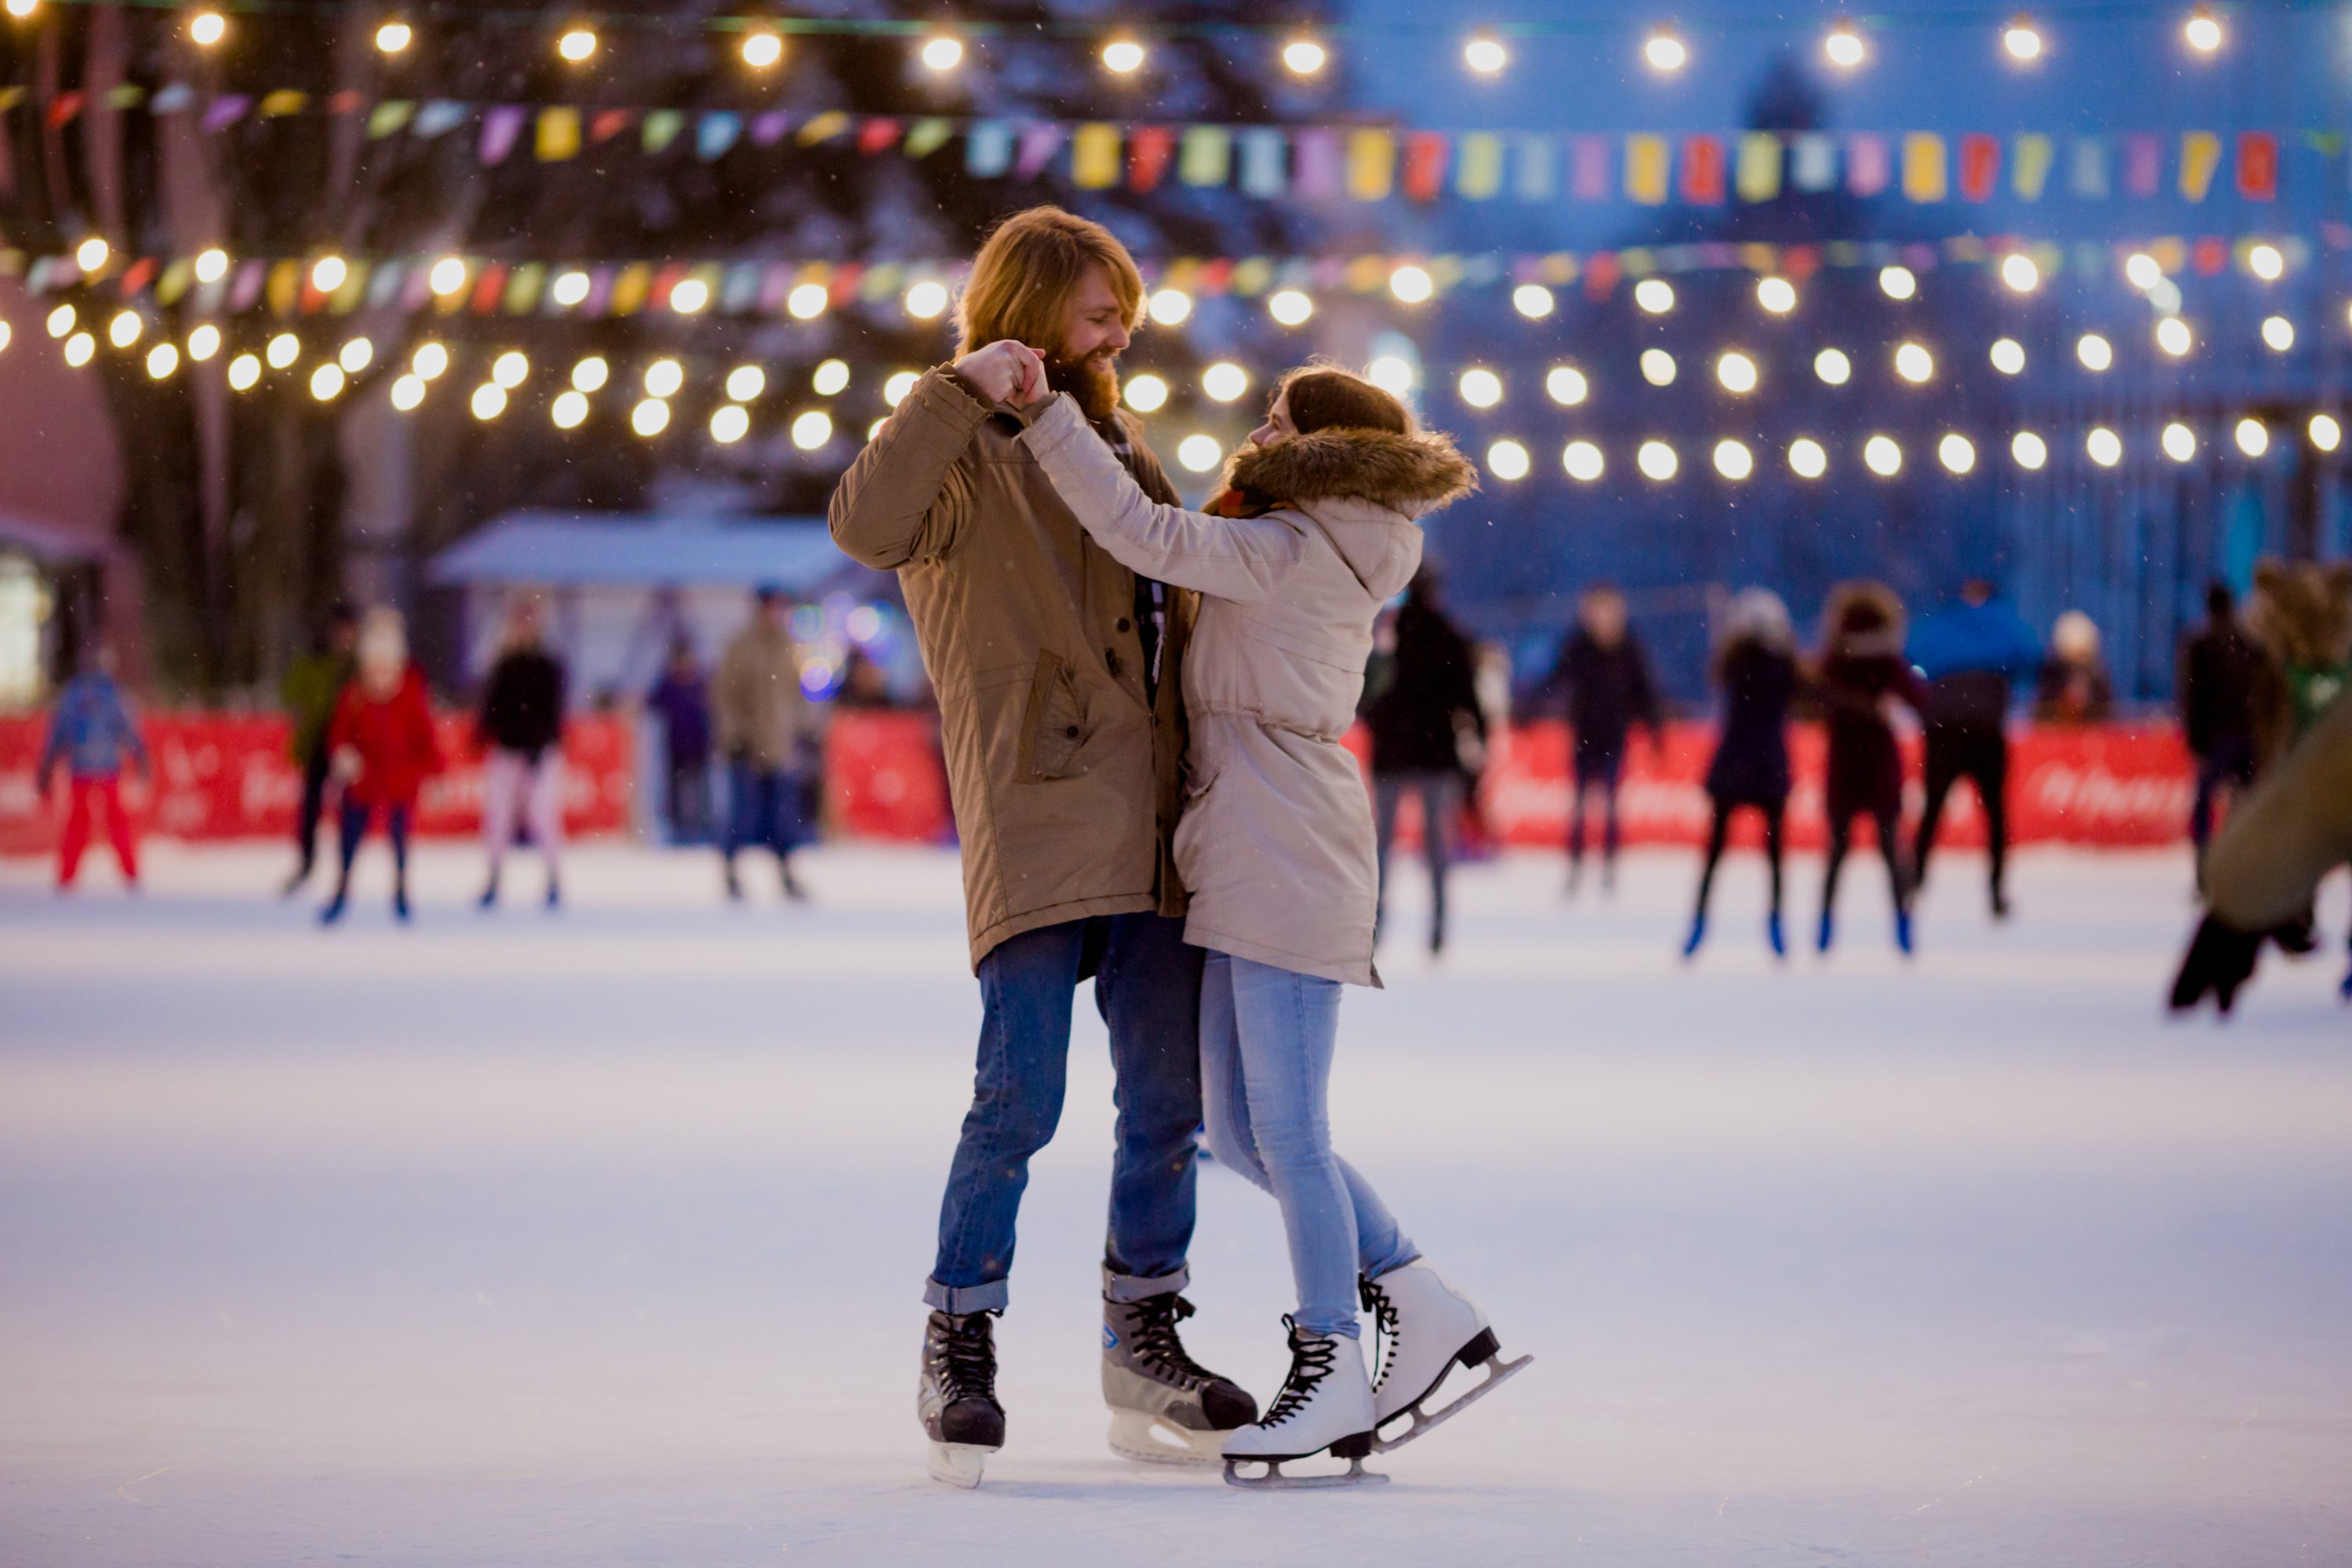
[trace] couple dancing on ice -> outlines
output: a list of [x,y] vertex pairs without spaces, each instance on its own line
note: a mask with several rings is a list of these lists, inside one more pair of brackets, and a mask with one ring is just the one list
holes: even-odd
[[[1309,366],[1285,376],[1209,512],[1186,511],[1119,401],[1116,362],[1143,314],[1138,267],[1108,229],[1045,206],[1008,219],[979,251],[960,308],[961,357],[920,378],[845,474],[830,503],[834,539],[862,563],[897,571],[938,696],[983,1016],[975,1082],[942,1204],[917,1401],[935,1479],[969,1488],[1005,1437],[991,1325],[1004,1310],[1027,1161],[1052,1138],[1062,1107],[1075,991],[1089,976],[1110,1037],[1118,1111],[1103,1290],[1102,1380],[1114,1449],[1133,1458],[1217,1463],[1237,1485],[1298,1485],[1375,1479],[1361,1458],[1416,1435],[1512,1372],[1481,1309],[1427,1263],[1366,1178],[1332,1151],[1326,1105],[1343,984],[1376,985],[1374,826],[1360,769],[1346,749],[1378,613],[1415,574],[1423,544],[1417,519],[1475,488],[1470,463],[1385,392],[1344,371]],[[1279,1201],[1299,1300],[1287,1325],[1291,1368],[1269,1406],[1192,1359],[1180,1338],[1195,1194],[1195,1135],[1204,1124],[1210,1152]],[[1286,1476],[1283,1463],[1322,1455],[1348,1464]],[[1454,1370],[1470,1393],[1435,1402]]]

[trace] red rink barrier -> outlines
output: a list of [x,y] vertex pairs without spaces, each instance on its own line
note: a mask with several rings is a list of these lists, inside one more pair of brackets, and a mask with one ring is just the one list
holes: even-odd
[[[154,767],[152,785],[126,777],[123,796],[142,833],[185,839],[290,837],[300,797],[301,775],[289,753],[289,723],[278,715],[156,714],[141,722]],[[587,834],[631,826],[634,768],[629,721],[617,716],[577,719],[566,728],[562,802],[566,831]],[[62,780],[52,800],[40,797],[37,770],[47,722],[42,718],[0,720],[0,854],[44,854],[52,850],[63,821]],[[478,833],[483,800],[481,761],[469,715],[443,714],[436,721],[446,767],[425,782],[420,795],[416,831],[436,837]]]
[[[2013,740],[2011,814],[2012,840],[2124,847],[2170,844],[2182,837],[2194,790],[2190,764],[2173,728],[2163,724],[2026,729]],[[157,767],[153,789],[129,784],[125,795],[144,832],[194,840],[289,835],[301,782],[287,752],[288,724],[281,717],[153,715],[143,725]],[[922,713],[840,712],[827,738],[829,826],[846,837],[912,842],[949,842],[954,836],[932,717]],[[1486,837],[1512,846],[1556,846],[1563,842],[1569,796],[1567,728],[1557,721],[1538,721],[1499,736],[1479,795]],[[1670,725],[1663,759],[1640,737],[1633,744],[1620,801],[1628,843],[1700,845],[1710,817],[1702,781],[1714,741],[1708,724]],[[574,721],[566,731],[564,809],[569,832],[617,831],[632,825],[635,769],[630,720],[601,715]],[[38,854],[51,851],[62,819],[62,800],[42,801],[34,778],[46,720],[0,719],[0,853]],[[424,786],[418,831],[441,837],[478,832],[483,792],[469,718],[445,714],[438,721],[447,767]],[[1818,847],[1825,837],[1820,731],[1801,725],[1791,732],[1796,777],[1787,826],[1792,846]],[[1960,785],[1948,805],[1942,841],[1958,846],[1981,845],[1985,825],[1971,787]],[[1909,806],[1915,816],[1919,804],[1919,741],[1906,739]],[[1742,814],[1737,841],[1753,842],[1758,831],[1751,814]],[[1400,831],[1409,838],[1417,827],[1410,803]]]

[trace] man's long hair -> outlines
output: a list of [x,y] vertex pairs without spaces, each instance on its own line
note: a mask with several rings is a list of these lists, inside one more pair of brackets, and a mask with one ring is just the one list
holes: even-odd
[[975,258],[957,310],[960,357],[992,342],[1013,338],[1049,356],[1059,353],[1064,316],[1068,300],[1091,266],[1103,266],[1132,330],[1141,322],[1145,289],[1137,265],[1121,242],[1102,226],[1048,205],[1013,214],[992,232]]

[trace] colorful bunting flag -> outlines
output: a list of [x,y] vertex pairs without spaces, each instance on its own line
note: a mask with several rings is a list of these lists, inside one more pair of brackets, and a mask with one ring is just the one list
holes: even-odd
[[2055,147],[2053,139],[2045,134],[2027,133],[2015,139],[2012,189],[2023,201],[2037,201],[2042,197],[2055,161]]
[[2239,134],[2237,152],[2237,189],[2241,196],[2248,200],[2271,201],[2276,197],[2279,169],[2278,142],[2275,135],[2268,132],[2246,132]]
[[1715,205],[1724,201],[1726,191],[1725,156],[1722,141],[1714,135],[1696,134],[1684,138],[1681,164],[1681,194],[1683,201],[1699,205]]
[[1392,133],[1385,130],[1367,128],[1353,132],[1349,140],[1346,180],[1347,195],[1358,203],[1385,199],[1393,188],[1397,142]]
[[489,110],[483,118],[478,153],[479,162],[486,166],[497,165],[504,161],[518,140],[526,119],[526,110],[516,106],[498,106]]
[[1837,182],[1837,142],[1829,132],[1802,132],[1794,138],[1791,150],[1790,183],[1800,193],[1819,194],[1833,190]]
[[1286,175],[1287,138],[1283,131],[1273,127],[1258,127],[1244,132],[1241,136],[1242,156],[1240,184],[1244,194],[1260,198],[1275,198],[1283,195]]
[[366,123],[364,133],[369,140],[379,140],[395,133],[408,123],[415,108],[411,101],[403,100],[388,100],[378,102],[371,111]]
[[1734,187],[1741,202],[1755,204],[1771,201],[1780,195],[1782,169],[1782,148],[1780,137],[1769,132],[1752,132],[1740,135],[1735,164]]
[[469,113],[467,104],[447,100],[433,100],[424,104],[418,110],[412,127],[412,134],[423,139],[432,139],[450,132],[465,122]]
[[1139,126],[1128,137],[1127,179],[1129,189],[1141,195],[1156,190],[1162,182],[1174,155],[1176,142],[1175,132],[1167,126]]
[[[927,117],[916,121],[908,129],[901,145],[904,155],[911,159],[919,159],[927,156],[947,143],[953,134],[954,121],[941,117]],[[778,114],[772,116],[763,115],[754,121],[753,141],[756,145],[767,145],[782,134],[783,115]],[[777,121],[775,134],[765,142],[761,140],[761,130],[771,118]]]
[[1581,201],[1599,201],[1606,199],[1610,194],[1610,155],[1608,139],[1596,135],[1578,135],[1570,141],[1571,192],[1575,199]]
[[1404,195],[1411,200],[1423,203],[1434,200],[1443,194],[1451,148],[1450,140],[1442,132],[1422,131],[1410,133],[1406,138],[1402,184]]
[[1072,182],[1081,189],[1104,189],[1118,184],[1121,170],[1121,138],[1118,125],[1101,122],[1090,122],[1078,126],[1072,139]]
[[[706,162],[714,161],[734,146],[741,132],[742,121],[740,115],[723,111],[706,111],[697,121],[696,150],[698,157]],[[887,127],[895,139],[897,121],[877,118],[869,121],[866,129],[870,131],[877,127]]]
[[1504,164],[1504,144],[1501,137],[1490,132],[1472,132],[1463,137],[1456,182],[1457,194],[1468,200],[1489,200],[1502,189]]
[[1555,198],[1557,185],[1556,144],[1550,137],[1539,134],[1529,134],[1517,137],[1516,148],[1514,191],[1519,200],[1531,203],[1549,202]]
[[1638,133],[1624,138],[1625,193],[1628,198],[1640,205],[1661,205],[1668,198],[1669,151],[1664,137]]
[[2179,182],[2180,194],[2189,201],[2201,203],[2208,194],[2220,166],[2222,150],[2221,138],[2211,132],[2189,132],[2182,135]]
[[1998,138],[1981,132],[1962,135],[1959,143],[1959,188],[1963,199],[1976,204],[1990,200],[1997,190],[2000,160],[2000,144]]
[[2161,142],[2154,134],[2134,133],[2124,137],[2124,185],[2126,193],[2136,198],[2156,195],[2161,182]]
[[1013,127],[1004,121],[982,121],[973,124],[967,134],[966,155],[966,172],[975,177],[991,178],[1001,176],[1009,168],[1013,150],[1014,133]]
[[1195,187],[1223,186],[1230,177],[1231,135],[1223,126],[1195,125],[1187,127],[1181,134],[1178,157],[1178,177],[1184,185]]
[[900,120],[888,116],[871,116],[859,123],[856,135],[856,143],[859,152],[869,156],[878,154],[898,144],[903,130]]
[[1021,178],[1034,178],[1042,173],[1059,150],[1066,134],[1064,127],[1054,122],[1031,122],[1023,126],[1019,133],[1013,168],[1014,176]]
[[2081,199],[2105,199],[2109,193],[2106,143],[2101,137],[2076,137],[2071,144],[2070,184],[2071,194]]
[[1853,195],[1865,197],[1876,195],[1887,188],[1891,174],[1889,148],[1884,137],[1870,133],[1859,133],[1849,137],[1847,143],[1847,184]]
[[1297,195],[1310,199],[1328,199],[1339,195],[1342,182],[1342,156],[1337,132],[1320,129],[1302,130],[1296,134],[1293,187]]
[[1942,136],[1929,132],[1910,132],[1904,137],[1902,191],[1907,200],[1922,204],[1942,202],[1948,196],[1946,147]]
[[547,108],[539,112],[535,132],[535,155],[540,162],[569,161],[577,155],[582,142],[582,128],[578,110],[569,108]]

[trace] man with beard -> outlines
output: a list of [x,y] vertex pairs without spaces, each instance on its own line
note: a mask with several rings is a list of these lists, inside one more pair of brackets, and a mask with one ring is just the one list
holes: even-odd
[[970,1487],[1004,1436],[1004,1412],[995,1394],[992,1320],[1005,1309],[1017,1210],[1031,1158],[1052,1137],[1061,1110],[1076,986],[1092,976],[1117,1075],[1117,1127],[1104,1272],[1104,1386],[1114,1448],[1136,1458],[1216,1462],[1225,1433],[1256,1419],[1250,1396],[1191,1360],[1178,1336],[1194,1213],[1194,1132],[1201,1121],[1197,1021],[1203,954],[1181,941],[1185,897],[1171,858],[1184,740],[1180,671],[1195,599],[1139,577],[1093,543],[1018,438],[1043,402],[1035,379],[1069,393],[1154,500],[1178,499],[1118,399],[1116,363],[1143,315],[1142,279],[1126,249],[1101,226],[1042,206],[1007,219],[981,249],[959,308],[960,358],[919,379],[842,479],[829,508],[835,542],[865,565],[897,571],[941,710],[942,743],[961,847],[971,948],[984,1002],[974,1097],[949,1175],[931,1277],[919,1404],[936,1479]]

